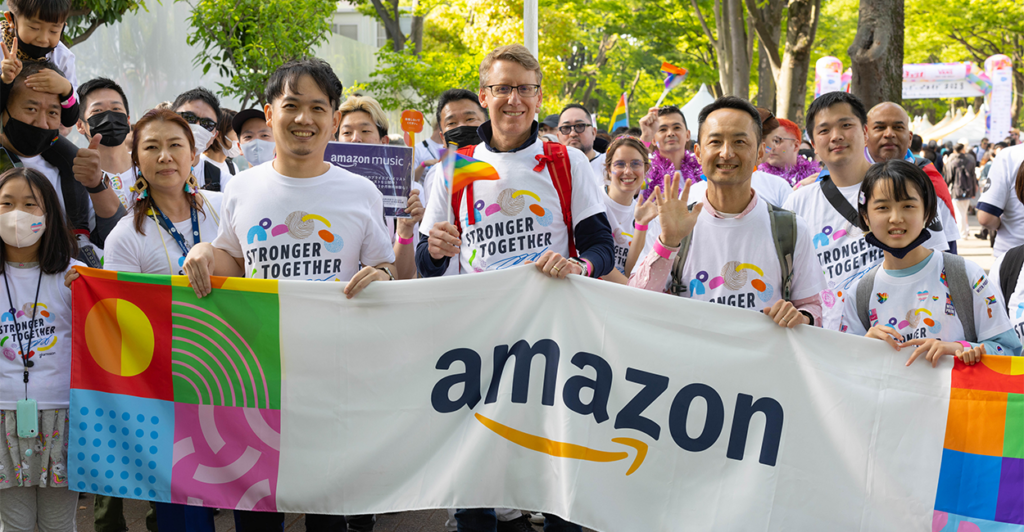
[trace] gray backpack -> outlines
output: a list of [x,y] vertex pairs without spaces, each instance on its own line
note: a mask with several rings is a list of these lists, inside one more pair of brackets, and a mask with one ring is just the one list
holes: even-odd
[[[972,290],[966,270],[965,261],[962,257],[943,252],[944,270],[950,298],[956,314],[962,325],[966,341],[977,344],[977,338],[974,315]],[[874,285],[875,276],[881,265],[874,267],[861,279],[856,292],[856,306],[858,315],[865,330],[870,329],[869,308]]]
[[[791,297],[794,256],[797,234],[797,225],[795,213],[774,206],[765,201],[768,208],[772,234],[781,269],[782,286],[781,299],[788,301]],[[683,239],[678,253],[672,268],[669,292],[674,295],[688,295],[689,287],[682,281],[682,273],[692,240],[692,232]]]

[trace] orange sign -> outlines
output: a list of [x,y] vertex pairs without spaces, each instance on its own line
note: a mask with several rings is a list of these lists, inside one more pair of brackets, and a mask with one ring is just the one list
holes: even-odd
[[424,118],[422,112],[415,110],[406,110],[402,112],[401,119],[402,126],[401,127],[404,132],[411,133],[418,133],[423,130]]

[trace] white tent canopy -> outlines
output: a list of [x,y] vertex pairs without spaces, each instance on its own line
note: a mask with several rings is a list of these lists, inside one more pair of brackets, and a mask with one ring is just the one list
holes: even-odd
[[968,140],[970,145],[978,144],[986,135],[987,130],[986,125],[987,107],[983,105],[980,111],[970,120],[964,122],[961,126],[954,130],[946,132],[945,136],[940,139],[935,139],[940,143],[944,143],[948,141],[955,143],[964,138]]
[[698,92],[681,108],[692,139],[696,140],[697,136],[698,120],[699,114],[702,109],[715,101],[714,97],[708,90],[706,85],[702,84]]

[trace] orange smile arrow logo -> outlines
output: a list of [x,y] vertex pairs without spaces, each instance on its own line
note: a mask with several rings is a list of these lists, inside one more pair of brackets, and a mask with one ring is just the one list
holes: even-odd
[[[557,457],[598,462],[613,462],[629,458],[629,453],[624,451],[612,452],[597,450],[574,444],[556,441],[522,432],[497,422],[478,413],[474,416],[483,425],[509,441],[528,449]],[[648,444],[632,438],[613,438],[612,442],[630,446],[638,452],[626,474],[631,475],[639,468],[646,456],[648,449]]]

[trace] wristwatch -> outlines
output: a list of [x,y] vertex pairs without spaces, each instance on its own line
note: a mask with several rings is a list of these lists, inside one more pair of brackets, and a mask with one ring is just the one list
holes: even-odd
[[581,275],[585,276],[589,276],[588,267],[587,263],[579,259],[574,257],[575,258],[569,258],[568,261],[570,263],[575,264],[580,267],[581,271]]
[[101,179],[98,185],[94,187],[86,187],[86,189],[89,193],[94,194],[99,193],[107,189],[105,182],[105,175]]
[[383,271],[388,274],[389,278],[389,280],[396,280],[395,276],[393,274],[390,269],[391,268],[385,267],[379,267],[375,269],[377,269]]

